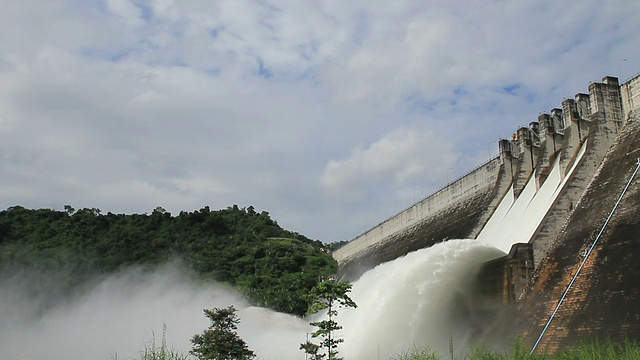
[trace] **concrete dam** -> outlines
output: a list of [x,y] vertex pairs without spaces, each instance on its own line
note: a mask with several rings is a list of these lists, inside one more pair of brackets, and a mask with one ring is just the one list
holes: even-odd
[[533,346],[537,352],[551,352],[589,340],[640,340],[640,263],[636,259],[640,252],[640,174],[636,176],[640,163],[640,74],[621,84],[617,78],[609,76],[588,85],[588,93],[579,93],[515,132],[512,138],[499,140],[499,155],[398,214],[382,222],[335,251],[333,255],[340,265],[338,276],[352,280],[357,279],[366,271],[380,264],[451,239],[474,239],[491,244],[509,255],[484,263],[477,271],[478,301],[479,307],[499,307],[510,314],[499,330],[507,337],[520,338],[525,346]]

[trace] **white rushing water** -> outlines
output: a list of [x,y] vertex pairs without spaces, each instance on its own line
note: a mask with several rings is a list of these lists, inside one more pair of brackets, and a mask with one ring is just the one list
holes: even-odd
[[359,305],[358,309],[345,311],[339,315],[338,320],[345,327],[341,334],[346,340],[342,349],[346,359],[387,359],[415,345],[419,347],[427,345],[443,355],[447,354],[450,340],[452,336],[457,347],[464,347],[469,334],[467,324],[457,324],[451,321],[454,312],[458,310],[455,304],[456,297],[464,297],[469,294],[471,282],[481,263],[505,254],[488,245],[472,240],[450,240],[415,252],[391,262],[383,264],[366,273],[353,284],[352,298]]

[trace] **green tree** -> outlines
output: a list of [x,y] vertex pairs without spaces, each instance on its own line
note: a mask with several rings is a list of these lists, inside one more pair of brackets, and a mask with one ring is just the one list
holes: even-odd
[[67,214],[70,215],[74,215],[72,214],[76,211],[75,210],[72,206],[68,205],[64,205],[64,209]]
[[320,342],[317,344],[308,340],[300,345],[300,349],[311,356],[311,360],[320,360],[326,357],[330,360],[343,360],[338,355],[337,346],[345,340],[334,337],[334,332],[343,328],[334,319],[340,309],[349,308],[357,308],[356,303],[347,295],[351,290],[351,284],[345,281],[336,281],[332,279],[328,279],[322,281],[311,290],[310,295],[310,301],[309,314],[311,314],[326,310],[326,320],[309,323],[318,329],[312,335],[312,339],[319,338]]
[[[252,304],[301,316],[308,312],[308,303],[305,297],[320,279],[336,271],[337,263],[326,250],[324,243],[284,229],[264,211],[258,213],[251,205],[245,210],[236,206],[215,211],[206,206],[196,212],[180,212],[176,217],[158,206],[149,214],[102,214],[98,208],[74,209],[67,204],[64,211],[41,209],[29,210],[19,205],[0,212],[0,278],[35,271],[54,275],[61,279],[55,293],[73,295],[73,290],[81,290],[87,282],[133,266],[142,266],[150,269],[173,259],[179,259],[202,280],[220,282],[233,287],[248,297]],[[44,287],[32,286],[39,296],[46,296]]]
[[232,306],[225,308],[215,308],[211,310],[205,309],[204,313],[212,322],[208,329],[201,334],[196,334],[191,340],[194,348],[189,352],[201,360],[243,360],[256,358],[254,352],[250,350],[244,340],[237,335],[237,325],[240,321],[236,314],[236,309]]

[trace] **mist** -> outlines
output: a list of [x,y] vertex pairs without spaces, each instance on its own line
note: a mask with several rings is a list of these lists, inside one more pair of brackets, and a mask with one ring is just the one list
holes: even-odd
[[249,306],[241,296],[226,287],[202,283],[187,275],[178,264],[171,264],[151,271],[138,268],[114,275],[86,289],[82,294],[52,304],[44,303],[42,298],[31,298],[28,284],[20,281],[33,279],[31,273],[0,282],[0,359],[38,360],[42,359],[63,360],[112,359],[117,355],[118,359],[140,359],[139,353],[155,338],[156,347],[161,345],[163,324],[167,326],[166,337],[168,347],[185,354],[191,349],[190,338],[207,328],[210,323],[203,313],[204,308],[235,306],[242,321],[238,332],[261,357],[267,359],[284,358],[299,358],[298,344],[304,341],[308,326],[304,320],[288,315]]
[[[202,310],[206,308],[236,306],[241,321],[238,332],[260,359],[305,359],[299,345],[313,329],[308,324],[309,320],[251,306],[238,294],[222,286],[202,283],[185,273],[179,264],[171,264],[153,270],[137,268],[114,275],[88,287],[77,296],[52,297],[53,305],[44,298],[31,297],[26,277],[12,277],[1,282],[0,299],[0,359],[59,360],[113,359],[136,359],[153,338],[157,346],[161,345],[163,324],[167,326],[166,336],[168,347],[185,354],[191,349],[190,338],[208,327],[209,323]],[[481,262],[503,255],[501,251],[474,240],[451,240],[381,265],[366,273],[354,283],[351,295],[358,305],[357,309],[343,310],[337,321],[345,328],[336,335],[345,340],[339,350],[346,359],[387,359],[414,346],[428,346],[445,355],[451,338],[462,348],[470,341],[469,325],[459,319],[459,299],[468,297],[475,274]]]

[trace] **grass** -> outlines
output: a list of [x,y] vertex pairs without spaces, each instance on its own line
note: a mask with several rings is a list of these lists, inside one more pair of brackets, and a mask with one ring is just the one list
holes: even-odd
[[463,357],[454,357],[452,348],[448,357],[442,357],[432,351],[428,348],[420,349],[415,347],[398,355],[389,360],[503,360],[640,360],[640,346],[637,342],[626,341],[619,343],[614,343],[610,341],[604,343],[596,342],[587,343],[573,347],[552,355],[538,354],[530,355],[529,350],[524,348],[516,342],[511,353],[501,353],[482,346],[477,346],[471,349],[469,353]]
[[[166,343],[166,324],[163,324],[163,328],[162,341],[160,346],[158,347],[155,340],[155,335],[153,335],[151,340],[144,344],[144,350],[141,350],[139,360],[190,360],[194,358],[188,354],[181,353],[169,348]],[[112,357],[112,360],[119,360],[117,353]]]
[[441,360],[438,354],[427,347],[425,348],[419,348],[415,346],[410,349],[402,352],[395,357],[394,357],[389,360],[407,360],[411,359],[412,360]]
[[[420,347],[414,346],[407,350],[401,352],[388,360],[640,360],[640,343],[629,341],[616,343],[612,341],[602,342],[592,342],[569,348],[553,355],[539,354],[530,355],[528,350],[516,341],[511,351],[507,353],[502,353],[480,345],[471,348],[468,354],[461,357],[454,355],[453,341],[449,345],[449,354],[444,357],[427,347]],[[163,328],[162,342],[159,347],[156,343],[154,335],[151,340],[144,344],[144,348],[137,359],[142,360],[194,360],[195,358],[189,354],[180,353],[167,347],[166,340],[166,324]],[[117,354],[111,357],[112,360],[119,360]]]
[[610,341],[603,343],[595,342],[583,344],[574,348],[562,352],[548,359],[559,360],[579,360],[583,359],[600,360],[607,360],[611,359],[622,360],[636,360],[640,359],[640,345],[637,343],[629,341],[625,341],[617,344]]

